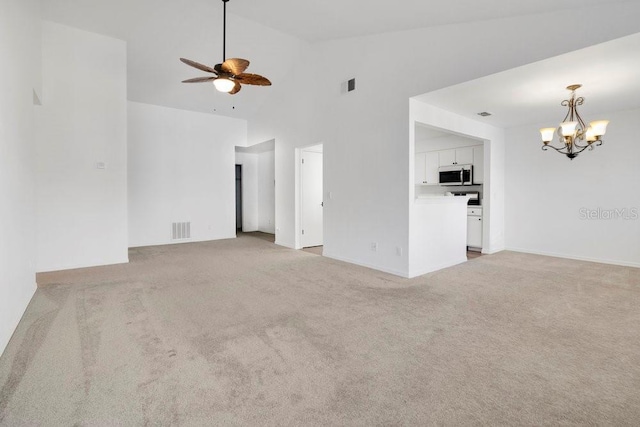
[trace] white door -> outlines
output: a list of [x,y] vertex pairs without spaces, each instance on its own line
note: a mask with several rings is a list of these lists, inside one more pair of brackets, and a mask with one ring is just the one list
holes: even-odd
[[302,151],[301,176],[301,241],[302,247],[306,247],[319,246],[323,245],[323,154],[318,152]]

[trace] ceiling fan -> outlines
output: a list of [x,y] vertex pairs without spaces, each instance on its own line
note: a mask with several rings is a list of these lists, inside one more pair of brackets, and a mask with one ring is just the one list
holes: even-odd
[[212,81],[218,91],[228,93],[232,95],[238,93],[241,89],[241,84],[245,84],[263,86],[270,86],[271,82],[266,78],[261,75],[243,72],[248,68],[250,63],[247,59],[235,58],[226,59],[226,3],[230,0],[222,0],[223,4],[223,62],[212,67],[184,58],[179,59],[184,63],[200,70],[214,74],[214,76],[198,77],[185,80],[182,83],[200,83]]

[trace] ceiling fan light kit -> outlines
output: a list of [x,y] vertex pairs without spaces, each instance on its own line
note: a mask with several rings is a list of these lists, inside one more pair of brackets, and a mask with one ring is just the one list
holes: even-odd
[[[603,120],[592,121],[587,128],[581,116],[579,115],[577,107],[584,104],[584,97],[576,97],[575,91],[581,87],[579,83],[567,87],[571,92],[571,98],[563,101],[560,105],[568,107],[568,111],[564,119],[557,128],[544,128],[540,129],[541,137],[543,142],[542,151],[551,148],[573,160],[580,153],[588,148],[593,151],[594,147],[604,144],[601,138],[605,135],[609,120]],[[557,132],[561,146],[557,147],[550,144]]]
[[229,79],[221,77],[219,77],[215,79],[214,78],[213,83],[215,87],[218,91],[228,93],[232,91],[235,86],[235,83]]
[[250,63],[248,60],[237,58],[226,59],[226,3],[230,0],[222,0],[223,4],[223,62],[214,66],[213,68],[191,60],[180,58],[180,61],[199,70],[214,74],[214,76],[200,77],[184,80],[183,83],[195,83],[212,82],[218,91],[228,93],[232,95],[238,93],[241,89],[241,84],[245,84],[263,86],[270,86],[271,82],[263,76],[244,72],[248,67]]

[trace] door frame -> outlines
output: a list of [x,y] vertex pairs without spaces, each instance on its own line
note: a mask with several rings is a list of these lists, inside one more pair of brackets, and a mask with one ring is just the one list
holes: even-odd
[[[295,249],[303,249],[301,238],[302,224],[302,183],[301,168],[302,152],[308,150],[313,147],[322,146],[323,164],[323,196],[324,194],[325,181],[324,154],[324,142],[319,142],[317,143],[311,144],[295,148],[295,238],[294,245]],[[324,233],[324,215],[323,213],[323,235]]]
[[[243,230],[244,214],[243,209],[244,211],[243,192],[244,194],[243,183],[243,165],[241,164],[235,163],[234,173],[235,195],[235,217],[236,227],[235,225],[236,237],[239,229],[241,233]],[[239,171],[239,182],[240,180],[239,193],[238,190],[238,169]],[[238,228],[238,217],[241,220]]]

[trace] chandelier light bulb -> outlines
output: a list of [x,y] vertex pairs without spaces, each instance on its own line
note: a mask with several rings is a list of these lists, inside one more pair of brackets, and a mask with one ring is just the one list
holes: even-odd
[[567,137],[573,137],[576,133],[576,129],[578,122],[574,121],[569,121],[571,122],[564,122],[560,124],[562,136]]
[[600,120],[598,121],[594,121],[590,123],[590,128],[594,129],[593,130],[594,135],[599,136],[597,137],[605,135],[607,126],[609,122],[608,120]]
[[213,83],[215,87],[218,91],[228,93],[232,91],[235,86],[235,82],[223,77],[217,77],[213,82]]
[[544,143],[548,143],[552,141],[555,133],[556,132],[556,128],[541,128],[540,131],[542,140]]
[[598,139],[594,131],[593,127],[590,126],[587,130],[586,133],[586,140],[588,143],[592,143],[596,141]]

